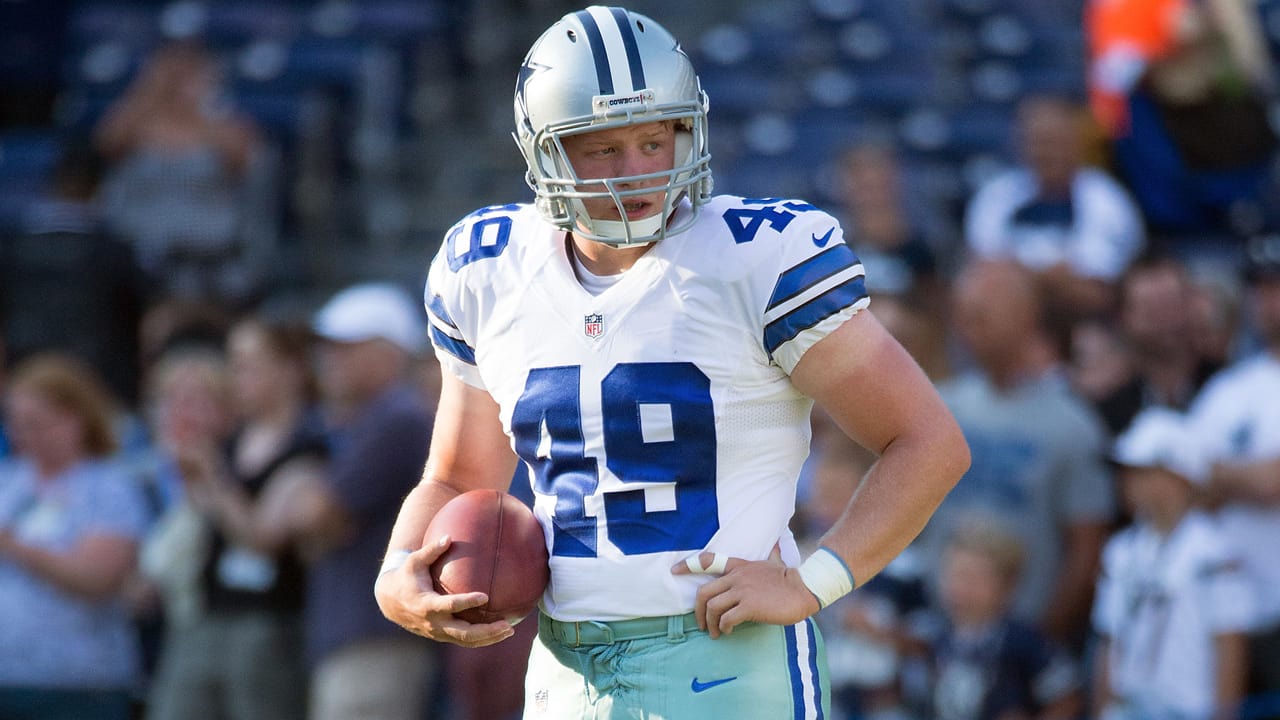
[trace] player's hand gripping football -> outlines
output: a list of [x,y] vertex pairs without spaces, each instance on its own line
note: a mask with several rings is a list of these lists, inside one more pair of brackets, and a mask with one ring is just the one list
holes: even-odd
[[488,601],[488,595],[480,592],[446,595],[439,594],[435,589],[429,567],[449,548],[450,541],[447,536],[412,553],[399,568],[385,572],[375,582],[375,595],[379,606],[386,616],[412,633],[435,640],[470,647],[480,647],[494,644],[510,637],[514,632],[512,625],[504,620],[482,624],[469,623],[454,616],[458,612],[483,605]]
[[803,582],[797,569],[789,567],[782,561],[780,548],[776,545],[767,560],[751,561],[739,558],[725,558],[709,552],[700,553],[696,558],[673,566],[672,571],[676,575],[697,573],[720,574],[717,578],[703,585],[697,592],[695,611],[699,627],[708,631],[712,638],[731,633],[738,624],[750,621],[783,625],[794,624],[818,612],[820,606],[817,599]]

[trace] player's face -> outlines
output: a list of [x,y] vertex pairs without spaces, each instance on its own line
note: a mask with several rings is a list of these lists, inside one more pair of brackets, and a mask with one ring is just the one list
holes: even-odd
[[[671,121],[660,121],[638,125],[627,126],[564,137],[563,144],[567,157],[580,179],[599,179],[636,176],[669,171],[674,167],[675,131]],[[666,191],[659,190],[653,193],[631,196],[624,199],[623,208],[629,220],[642,219],[663,211]],[[617,221],[622,219],[622,212],[610,197],[585,199],[583,203],[592,218]],[[619,183],[617,190],[629,190],[647,187],[665,187],[667,178],[660,177],[636,183]],[[606,190],[603,184],[588,184],[578,187],[587,192],[602,192]]]

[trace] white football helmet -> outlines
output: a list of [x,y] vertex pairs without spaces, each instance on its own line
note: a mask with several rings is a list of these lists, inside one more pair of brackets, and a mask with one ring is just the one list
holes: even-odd
[[[588,239],[620,247],[648,244],[681,231],[696,217],[698,208],[710,198],[712,183],[707,137],[707,100],[690,61],[672,35],[649,17],[620,8],[594,6],[565,15],[536,41],[528,53],[518,75],[514,103],[516,129],[513,135],[528,166],[526,180],[535,192],[537,209],[552,223]],[[604,190],[588,191],[567,160],[561,139],[568,135],[670,119],[677,130],[674,168],[669,172],[590,180]],[[627,188],[625,184],[666,179],[666,196],[663,212],[640,220],[628,220],[621,206],[627,197],[655,192],[655,187]],[[619,208],[621,221],[590,218],[582,202],[583,198],[611,198]],[[669,228],[667,224],[678,201],[687,193],[694,211]]]

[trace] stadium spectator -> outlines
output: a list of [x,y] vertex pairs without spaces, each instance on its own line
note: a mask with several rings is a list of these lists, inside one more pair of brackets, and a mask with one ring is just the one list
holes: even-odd
[[1260,351],[1239,359],[1211,379],[1196,398],[1190,411],[1192,434],[1202,446],[1210,464],[1207,493],[1214,504],[1225,536],[1243,553],[1244,564],[1257,586],[1261,605],[1257,622],[1250,627],[1251,694],[1270,697],[1273,716],[1280,699],[1280,554],[1274,550],[1280,521],[1280,401],[1280,315],[1280,241],[1274,236],[1262,236],[1249,242],[1246,265],[1255,328],[1263,345]]
[[1190,338],[1200,356],[1208,363],[1220,368],[1226,366],[1244,350],[1240,335],[1242,328],[1241,297],[1243,289],[1237,278],[1228,273],[1220,276],[1194,278],[1194,289],[1190,311],[1191,321]]
[[1052,638],[1078,650],[1086,635],[1089,605],[1099,554],[1115,510],[1114,487],[1104,461],[1105,427],[1090,407],[1071,390],[1062,369],[1058,346],[1046,325],[1044,306],[1031,273],[1012,261],[976,261],[963,268],[955,281],[952,311],[959,340],[975,362],[975,368],[941,384],[939,390],[959,422],[972,449],[972,465],[929,522],[917,542],[929,578],[935,577],[945,543],[953,528],[976,517],[991,516],[1010,525],[1027,548],[1027,561],[1013,600],[1013,616],[1037,626]]
[[175,42],[156,49],[122,97],[110,107],[95,129],[95,143],[111,163],[103,190],[103,209],[110,229],[133,243],[141,264],[159,286],[158,295],[242,308],[259,289],[266,264],[261,254],[271,245],[269,211],[274,201],[256,185],[263,147],[254,124],[233,109],[215,58],[199,46],[186,42]]
[[1167,717],[1212,719],[1238,717],[1247,677],[1245,633],[1255,613],[1254,589],[1248,583],[1237,551],[1216,520],[1196,506],[1207,477],[1197,444],[1180,412],[1159,406],[1142,410],[1116,441],[1111,459],[1119,465],[1121,491],[1136,521],[1108,540],[1092,620],[1101,639],[1096,652],[1095,716],[1101,720],[1132,720]]
[[301,628],[305,582],[298,529],[290,524],[294,490],[301,484],[321,483],[329,447],[314,401],[310,370],[310,335],[307,328],[250,316],[233,327],[227,341],[239,424],[229,443],[186,443],[175,458],[182,474],[186,496],[212,531],[200,578],[203,612],[196,623],[175,626],[167,637],[151,697],[149,717],[159,719],[233,718],[242,720],[304,718],[306,697]]
[[1147,243],[1140,211],[1126,190],[1104,170],[1086,165],[1084,111],[1075,101],[1052,95],[1030,95],[1019,103],[1016,118],[1019,164],[991,178],[978,188],[965,209],[964,234],[969,252],[983,259],[1012,259],[1033,271],[1046,290],[1051,311],[1069,317],[1085,317],[1109,311],[1113,307],[1114,283]]
[[426,347],[425,312],[395,285],[372,283],[348,287],[332,297],[316,315],[312,326],[321,339],[319,378],[333,435],[333,453],[325,484],[307,487],[292,497],[298,525],[311,533],[314,556],[308,569],[306,628],[309,660],[312,664],[310,712],[311,720],[343,720],[356,717],[372,720],[420,720],[430,704],[439,648],[427,641],[404,632],[383,617],[370,592],[401,500],[419,482],[431,435],[432,415],[409,375],[413,357]]
[[906,187],[900,158],[894,146],[885,140],[869,139],[855,144],[842,153],[840,165],[840,186],[847,241],[866,269],[869,294],[876,299],[876,314],[932,379],[937,379],[948,374],[945,352],[944,286],[936,244],[941,233],[939,219],[928,215],[924,209],[913,203]]
[[15,455],[0,463],[0,618],[0,717],[16,720],[125,720],[129,717],[132,691],[139,678],[139,653],[131,616],[119,593],[135,565],[138,544],[147,520],[146,504],[136,482],[109,460],[116,447],[113,431],[114,410],[101,381],[90,369],[64,356],[38,354],[16,367],[4,404]]
[[38,352],[55,351],[73,354],[96,369],[118,400],[131,407],[137,402],[139,366],[139,325],[147,300],[146,284],[131,245],[106,233],[96,202],[103,161],[86,144],[71,143],[64,149],[54,169],[46,195],[28,206],[14,235],[0,238],[0,324],[11,364]]
[[1213,360],[1201,354],[1198,346],[1189,339],[1194,337],[1193,310],[1199,292],[1184,263],[1173,256],[1148,254],[1136,261],[1119,280],[1119,319],[1125,341],[1133,361],[1132,374],[1127,381],[1099,400],[1097,406],[1113,435],[1128,425],[1142,408],[1153,405],[1185,410],[1201,387],[1219,367]]
[[840,156],[840,187],[846,231],[846,242],[852,246],[867,270],[869,292],[875,296],[889,294],[912,299],[935,317],[941,304],[939,262],[932,237],[918,211],[909,206],[903,183],[902,168],[895,148],[886,141],[866,140],[850,147]]
[[181,632],[204,612],[199,576],[210,544],[208,524],[187,500],[177,459],[187,445],[223,445],[230,436],[233,420],[229,372],[220,346],[186,343],[168,350],[152,365],[144,379],[143,412],[150,442],[145,451],[127,458],[149,499],[151,521],[140,550],[138,572],[128,589],[142,641],[144,667],[149,681],[144,695],[149,693],[165,634]]
[[1013,617],[1010,608],[1027,555],[1019,537],[999,523],[983,522],[957,527],[946,544],[940,567],[939,594],[935,606],[912,615],[907,643],[910,653],[904,672],[904,692],[918,716],[938,720],[1011,720],[1015,718],[1067,720],[1078,717],[1083,708],[1080,672],[1075,659],[1064,647],[1049,640],[1035,627]]
[[1258,232],[1266,222],[1275,222],[1271,162],[1275,158],[1276,136],[1268,121],[1267,103],[1274,94],[1274,70],[1256,3],[1246,0],[1092,0],[1085,5],[1084,30],[1090,58],[1088,76],[1093,112],[1108,137],[1117,172],[1132,190],[1152,230],[1163,235]]
[[1117,320],[1108,317],[1080,320],[1070,330],[1070,354],[1067,370],[1071,386],[1083,399],[1097,406],[1116,392],[1132,379],[1135,371],[1133,353]]

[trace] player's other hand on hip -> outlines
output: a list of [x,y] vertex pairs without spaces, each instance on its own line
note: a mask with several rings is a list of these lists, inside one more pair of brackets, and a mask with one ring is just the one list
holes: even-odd
[[758,622],[783,625],[794,624],[815,613],[820,609],[817,599],[804,584],[796,568],[789,567],[782,561],[780,548],[776,545],[767,560],[753,561],[706,552],[692,556],[672,568],[673,574],[710,574],[719,576],[699,588],[696,598],[695,614],[700,628],[707,630],[712,638],[731,633],[734,628],[743,622]]
[[455,613],[484,605],[488,600],[488,595],[480,592],[446,595],[436,592],[429,569],[450,545],[447,536],[439,542],[424,547],[410,554],[401,566],[380,575],[375,584],[374,593],[381,611],[388,619],[415,634],[435,640],[470,647],[480,647],[494,644],[514,635],[514,627],[505,620],[482,624],[474,624],[454,617]]

